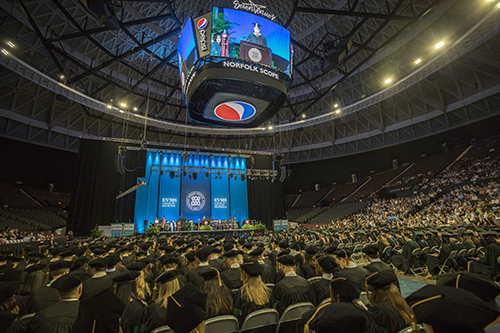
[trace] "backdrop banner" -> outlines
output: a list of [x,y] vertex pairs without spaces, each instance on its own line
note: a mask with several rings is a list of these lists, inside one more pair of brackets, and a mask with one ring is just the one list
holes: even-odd
[[[182,175],[181,194],[181,215],[188,220],[192,219],[195,222],[204,216],[208,218],[210,215],[211,201],[210,188],[210,177],[206,177],[202,174],[198,174],[195,176],[191,174]],[[185,165],[199,167],[204,166],[209,167],[209,158],[205,156],[189,156],[185,162]]]

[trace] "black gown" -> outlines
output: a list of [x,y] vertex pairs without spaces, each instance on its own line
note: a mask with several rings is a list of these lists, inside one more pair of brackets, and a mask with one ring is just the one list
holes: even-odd
[[140,333],[146,331],[146,325],[147,317],[146,319],[147,309],[147,305],[141,301],[136,299],[127,305],[122,315],[121,320],[122,333]]
[[75,322],[78,316],[80,301],[60,301],[38,312],[28,326],[27,332],[40,333],[71,333]]
[[369,273],[367,270],[361,267],[357,266],[357,267],[344,268],[334,273],[334,278],[343,277],[351,280],[358,284],[359,288],[362,290],[366,289],[365,288],[365,280]]
[[301,276],[307,279],[317,276],[318,276],[313,266],[308,263],[305,263],[300,266],[300,270]]
[[194,285],[195,287],[199,288],[203,280],[200,274],[211,267],[210,265],[205,265],[201,266],[198,266],[192,270],[192,271],[187,274],[187,278],[188,282]]
[[37,312],[55,303],[59,302],[59,296],[56,289],[48,286],[43,286],[35,291],[32,296],[29,300],[28,305],[29,309],[29,313]]
[[151,332],[155,329],[157,328],[165,325],[165,321],[167,310],[167,309],[163,307],[159,304],[155,302],[152,302],[148,307],[147,311],[146,330],[147,333]]
[[315,304],[315,296],[314,292],[312,288],[307,280],[299,276],[285,276],[277,285],[276,283],[273,293],[273,307],[277,309],[280,314],[290,305],[302,302],[310,302]]
[[393,307],[389,300],[386,300],[382,302],[370,307],[368,310],[373,316],[377,324],[387,330],[387,333],[396,333],[408,326],[400,315]]
[[241,298],[241,290],[239,290],[234,293],[233,313],[238,319],[241,326],[247,315],[254,311],[255,311],[272,307],[271,298],[268,303],[262,305],[258,305],[252,302],[250,302]]
[[322,279],[318,281],[311,284],[313,290],[315,294],[315,297],[316,301],[315,305],[317,305],[327,298],[330,299],[330,288],[329,290],[331,280],[323,278]]
[[484,260],[482,261],[472,261],[470,267],[470,272],[485,275],[494,278],[497,274],[499,270],[497,262],[497,259],[500,255],[500,244],[493,243],[486,246]]
[[17,316],[17,315],[9,311],[4,310],[0,310],[0,333],[3,333],[7,331],[7,330],[15,320]]
[[241,275],[241,268],[237,267],[239,268],[229,268],[223,272],[221,274],[221,278],[225,285],[230,289],[237,289],[241,287],[242,286]]
[[114,283],[111,276],[107,275],[102,277],[96,278],[91,278],[84,281],[83,284],[81,299],[87,298],[97,294],[106,289],[113,290]]

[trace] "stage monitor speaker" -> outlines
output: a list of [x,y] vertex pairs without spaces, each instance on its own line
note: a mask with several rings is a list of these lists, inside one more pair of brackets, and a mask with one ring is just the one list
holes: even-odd
[[125,157],[125,156],[120,154],[116,156],[115,165],[117,172],[118,173],[122,175],[126,174],[125,173],[124,163]]
[[143,149],[140,149],[138,155],[137,173],[137,177],[142,178],[146,177],[146,164],[147,154],[147,150]]

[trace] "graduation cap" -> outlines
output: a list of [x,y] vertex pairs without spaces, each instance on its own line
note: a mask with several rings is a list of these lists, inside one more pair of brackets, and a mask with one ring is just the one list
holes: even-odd
[[478,297],[466,290],[443,286],[427,285],[408,296],[406,300],[415,314],[418,321],[432,326],[435,332],[450,332],[473,333],[479,332],[487,325],[491,323],[500,315],[499,311]]
[[252,249],[254,245],[252,244],[254,243],[248,243],[250,242],[246,243],[243,245],[246,249]]
[[440,285],[464,289],[474,294],[486,302],[495,304],[495,299],[500,293],[500,287],[492,279],[485,275],[466,272],[455,273],[438,276],[437,285]]
[[5,255],[12,255],[13,253],[13,251],[11,250],[0,250],[0,254]]
[[296,260],[294,256],[290,255],[286,254],[288,255],[284,255],[278,258],[277,257],[277,262],[278,262],[286,266],[292,266],[296,265]]
[[223,257],[232,258],[236,258],[241,252],[238,250],[233,250],[229,251],[223,254]]
[[28,253],[27,254],[26,256],[30,258],[36,258],[41,259],[45,258],[45,255],[42,254],[37,251],[32,251]]
[[139,272],[143,270],[147,265],[145,262],[135,262],[127,266],[127,269],[131,271],[137,271]]
[[179,263],[179,259],[173,256],[165,256],[160,259],[163,265],[172,264],[177,264]]
[[204,281],[212,280],[217,278],[219,281],[219,285],[222,286],[220,275],[219,271],[215,268],[213,267],[209,267],[209,268],[202,272],[200,274]]
[[327,274],[329,274],[333,272],[334,268],[338,266],[336,262],[332,257],[328,256],[323,256],[317,259],[317,261],[318,263]]
[[282,241],[282,242],[279,243],[278,246],[283,249],[288,249],[289,245],[287,242]]
[[15,281],[20,281],[23,272],[24,271],[15,269],[12,265],[1,265],[0,268],[0,282]]
[[305,248],[305,252],[312,255],[316,254],[319,250],[316,246],[310,245]]
[[177,278],[178,275],[180,274],[178,270],[171,270],[167,271],[156,279],[156,283],[166,283],[171,281]]
[[201,292],[192,285],[191,284],[187,284],[168,298],[167,311],[165,319],[165,324],[169,326],[175,333],[189,333],[201,323],[205,319],[206,313],[207,294]]
[[87,276],[85,273],[75,273],[71,274],[67,274],[60,277],[53,282],[50,286],[50,287],[54,288],[63,293],[66,293],[71,291],[78,287],[84,281]]
[[195,259],[195,252],[193,251],[190,252],[185,255],[185,257],[190,261],[194,261]]
[[195,256],[199,258],[199,259],[203,261],[208,258],[211,253],[212,248],[210,247],[204,247],[195,252]]
[[250,276],[261,276],[264,270],[264,266],[260,264],[259,263],[258,261],[249,259],[246,259],[240,266],[242,270]]
[[72,262],[68,261],[58,260],[60,261],[56,261],[49,264],[49,270],[52,271],[69,268],[72,266]]
[[378,247],[374,245],[369,245],[371,246],[367,246],[362,249],[362,252],[369,256],[373,258],[378,256],[379,255],[379,251]]
[[255,27],[256,25],[259,29],[263,26],[262,25],[257,23],[253,23],[251,24]]
[[7,300],[15,294],[19,288],[20,282],[19,280],[15,281],[12,281],[0,282],[0,304]]
[[79,256],[79,257],[83,255],[86,251],[87,249],[83,247],[82,248],[78,248],[74,251],[75,255]]
[[342,277],[338,277],[340,278],[335,278],[330,281],[330,286],[337,295],[344,300],[351,301],[360,297],[361,290],[357,283],[353,281]]
[[281,252],[277,254],[277,258],[279,258],[286,255],[290,254],[290,251],[286,250],[285,250],[281,251]]
[[224,246],[223,248],[225,252],[227,252],[233,249],[234,248],[234,244],[233,243],[229,243],[225,245]]
[[327,248],[323,251],[323,252],[327,254],[334,254],[335,250],[336,252],[336,248],[335,246],[331,246]]
[[80,258],[72,262],[72,266],[70,268],[71,271],[77,270],[78,269],[83,266],[84,266],[87,261],[87,258]]
[[164,250],[166,252],[170,253],[175,251],[175,247],[165,244],[163,244],[160,246],[160,250]]
[[26,268],[25,269],[24,271],[28,273],[32,273],[36,271],[39,271],[45,269],[46,265],[42,264],[34,264],[36,265],[32,265]]
[[65,258],[65,257],[69,257],[73,255],[74,255],[74,254],[73,250],[67,250],[65,251],[64,251],[60,253],[60,257]]
[[108,261],[107,259],[103,258],[100,258],[92,260],[87,264],[91,267],[97,269],[99,269],[107,267]]
[[264,251],[264,248],[260,247],[259,247],[255,249],[248,254],[253,257],[257,257],[261,256]]
[[140,272],[138,271],[130,270],[125,272],[124,272],[117,275],[113,277],[113,281],[116,283],[126,283],[130,282],[135,281],[136,278],[140,276]]
[[152,263],[152,260],[150,258],[146,257],[147,258],[143,258],[137,261],[138,262],[143,262],[147,264],[145,265],[148,265]]
[[[397,278],[393,271],[387,271],[389,270],[385,271],[376,272],[368,276],[365,280],[365,286],[371,286],[375,289],[382,289],[396,282]],[[367,293],[368,295],[368,290]]]
[[354,304],[348,303],[328,303],[319,307],[318,307],[310,319],[305,323],[304,331],[313,331],[317,333],[364,333],[370,331],[371,323],[368,312],[355,306]]
[[350,258],[350,257],[352,254],[352,252],[348,250],[340,249],[338,250],[336,250],[332,253],[335,255],[339,258]]
[[99,255],[101,255],[107,253],[107,251],[103,249],[96,249],[91,251],[94,252],[92,253]]

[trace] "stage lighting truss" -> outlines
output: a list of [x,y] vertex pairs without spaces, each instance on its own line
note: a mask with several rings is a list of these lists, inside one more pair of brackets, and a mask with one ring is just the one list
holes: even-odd
[[235,181],[238,177],[243,181],[246,179],[250,180],[265,179],[274,181],[279,178],[279,171],[275,170],[261,169],[247,169],[225,168],[205,167],[183,166],[159,165],[152,164],[151,167],[151,172],[159,172],[168,173],[172,179],[172,175],[189,175],[191,179],[196,179],[199,173],[203,174],[207,177],[212,174],[216,175],[215,179],[222,178],[222,175],[228,175],[230,179],[234,176]]

